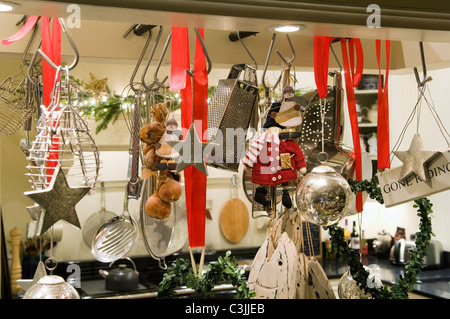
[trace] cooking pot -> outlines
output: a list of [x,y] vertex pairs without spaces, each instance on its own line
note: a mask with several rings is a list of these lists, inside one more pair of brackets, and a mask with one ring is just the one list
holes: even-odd
[[[137,289],[139,284],[139,274],[136,269],[135,263],[129,258],[125,256],[124,260],[125,259],[131,262],[134,268],[134,269],[129,268],[124,264],[120,264],[116,267],[109,271],[103,269],[99,270],[100,275],[105,278],[105,289],[109,290],[118,291],[129,291]],[[115,261],[114,261],[108,266],[111,268]]]

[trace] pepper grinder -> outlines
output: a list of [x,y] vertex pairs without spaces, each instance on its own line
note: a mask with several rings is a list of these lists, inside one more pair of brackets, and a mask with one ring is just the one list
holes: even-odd
[[17,296],[18,292],[18,285],[17,281],[21,279],[22,275],[22,269],[20,261],[20,253],[21,231],[15,227],[15,228],[10,231],[11,242],[12,248],[12,260],[10,270],[10,276],[11,292],[13,296]]

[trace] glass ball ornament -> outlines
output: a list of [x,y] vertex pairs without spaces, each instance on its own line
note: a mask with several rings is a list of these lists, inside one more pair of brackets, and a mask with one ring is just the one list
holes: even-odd
[[340,175],[332,167],[325,165],[317,166],[301,180],[297,188],[296,195],[296,201],[297,207],[302,216],[310,222],[320,226],[329,226],[338,222],[341,218],[347,214],[351,207],[352,199],[352,192],[347,180]]
[[358,287],[356,282],[353,278],[350,272],[350,270],[348,270],[341,278],[338,285],[338,294],[340,299],[372,299],[372,296],[368,293],[366,293]]
[[54,275],[47,275],[39,279],[37,283],[30,287],[26,292],[23,297],[23,299],[80,299],[79,295],[75,288],[68,283],[64,281],[62,277]]

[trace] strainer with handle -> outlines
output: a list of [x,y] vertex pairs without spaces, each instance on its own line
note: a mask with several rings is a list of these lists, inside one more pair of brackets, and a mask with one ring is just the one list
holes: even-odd
[[85,243],[88,247],[91,247],[93,239],[96,233],[101,226],[107,221],[115,217],[116,215],[115,213],[106,210],[105,201],[105,188],[103,180],[101,183],[101,210],[92,214],[86,221],[83,227],[83,239]]
[[[155,174],[144,180],[141,193],[140,214],[140,226],[144,244],[151,257],[159,261],[159,268],[166,269],[165,257],[166,257],[180,250],[184,245],[188,239],[187,220],[185,197],[184,191],[179,199],[172,203],[172,211],[168,219],[161,220],[155,219],[148,216],[145,211],[145,207],[146,199],[152,195],[156,188],[157,183]],[[180,182],[184,190],[184,183],[182,179]]]

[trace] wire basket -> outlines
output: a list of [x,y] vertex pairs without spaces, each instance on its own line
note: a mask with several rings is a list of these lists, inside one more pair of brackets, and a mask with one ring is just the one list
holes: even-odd
[[[220,168],[237,172],[241,158],[243,157],[245,150],[245,140],[247,133],[253,114],[258,105],[259,96],[256,78],[256,69],[246,64],[237,64],[232,67],[227,79],[220,80],[211,97],[208,107],[208,141],[219,144],[221,149],[216,148],[212,156],[208,159],[207,164],[213,167]],[[238,78],[244,70],[243,79]]]
[[[46,109],[42,107],[42,113],[36,126],[37,134],[29,151],[27,173],[33,189],[38,190],[48,188],[55,166],[60,165],[70,187],[80,187],[85,186],[94,188],[99,175],[100,165],[99,152],[88,126],[79,107],[72,104],[82,105],[82,103],[71,103],[73,94],[67,77],[66,82],[58,82],[52,94],[52,104]],[[67,98],[66,103],[61,103],[61,97]]]
[[13,77],[11,76],[3,80],[0,84],[0,133],[7,135],[10,135],[16,132],[25,121],[28,120],[36,109],[35,97],[37,92],[35,86],[28,79],[26,75],[22,73]]

